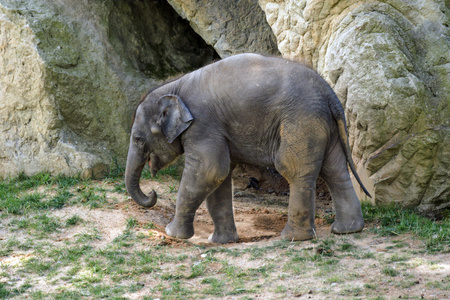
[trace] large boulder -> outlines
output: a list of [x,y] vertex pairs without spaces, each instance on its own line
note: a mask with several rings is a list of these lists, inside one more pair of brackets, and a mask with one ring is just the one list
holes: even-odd
[[450,207],[450,187],[448,183],[450,164],[449,104],[450,84],[450,57],[449,10],[447,2],[435,0],[338,1],[334,0],[267,0],[219,1],[190,0],[144,1],[137,0],[109,1],[94,0],[90,1],[0,0],[0,177],[49,171],[53,173],[97,175],[106,171],[114,160],[119,166],[125,163],[132,112],[144,91],[171,76],[198,68],[218,58],[244,52],[254,52],[271,55],[279,54],[305,63],[318,71],[336,91],[346,110],[353,154],[361,177],[377,203],[399,202],[406,206],[418,206],[422,209]]
[[261,5],[276,36],[279,49],[283,56],[304,62],[317,70],[335,90],[345,108],[354,158],[363,181],[372,194],[376,203],[398,202],[405,206],[417,206],[421,209],[442,208],[450,206],[449,172],[450,168],[450,59],[449,8],[447,2],[434,0],[415,1],[403,0],[374,1],[298,0],[275,1],[259,0]]
[[167,0],[183,18],[187,19],[192,27],[208,44],[213,46],[219,55],[223,58],[235,54],[248,52],[257,53],[268,55],[279,55],[277,48],[276,39],[271,29],[266,20],[264,13],[258,4],[257,0],[179,0]]
[[167,3],[162,1],[84,1],[0,0],[0,177],[14,176],[20,173],[32,174],[45,171],[54,173],[75,174],[82,172],[87,176],[98,176],[106,171],[114,160],[120,165],[124,164],[128,146],[131,115],[142,93],[160,81],[176,74],[196,69],[218,58],[213,48],[207,45]]

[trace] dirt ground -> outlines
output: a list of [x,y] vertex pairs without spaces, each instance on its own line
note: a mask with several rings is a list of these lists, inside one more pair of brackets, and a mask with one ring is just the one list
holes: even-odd
[[[284,183],[281,183],[281,187],[277,186],[281,192],[268,192],[262,188],[256,189],[251,187],[247,188],[245,184],[235,183],[234,188],[234,209],[236,225],[240,239],[240,243],[254,242],[278,237],[286,224],[287,220],[288,192],[284,191]],[[125,210],[137,218],[139,222],[145,223],[153,222],[160,233],[164,235],[164,227],[173,219],[175,211],[175,198],[165,197],[164,192],[158,199],[158,205],[150,209],[142,208],[130,199],[118,205],[117,208]],[[193,243],[208,243],[208,237],[212,233],[214,228],[212,220],[209,215],[204,202],[197,211],[194,223],[195,233],[194,237],[189,240]],[[331,199],[327,193],[317,192],[321,195],[318,199],[316,206],[317,215],[324,214],[332,209]],[[318,217],[316,220],[316,225],[320,231],[329,229],[331,225],[327,223],[325,219]],[[149,191],[155,187],[155,183],[151,181],[144,181],[141,186],[144,191]],[[321,188],[326,189],[325,185]]]
[[[341,239],[355,246],[363,252],[374,254],[377,258],[361,260],[343,258],[340,262],[342,270],[358,270],[352,284],[360,287],[380,284],[371,298],[357,295],[353,297],[342,296],[337,287],[337,294],[329,293],[330,280],[303,279],[305,284],[312,286],[318,291],[325,289],[327,293],[315,293],[313,289],[306,293],[296,293],[281,297],[300,299],[343,299],[350,298],[391,299],[396,298],[419,299],[450,299],[450,257],[448,253],[433,255],[422,253],[422,242],[412,235],[404,235],[396,237],[381,237],[370,233],[365,229],[361,234],[340,236],[331,234],[330,229],[333,215],[331,198],[324,182],[319,179],[316,194],[316,217],[315,221],[318,239],[323,240],[329,238],[337,240]],[[233,249],[245,249],[253,247],[264,247],[281,240],[280,234],[286,224],[289,193],[287,184],[281,179],[277,185],[272,181],[269,186],[264,186],[264,178],[260,186],[252,186],[255,178],[244,172],[241,178],[234,178],[234,208],[236,225],[240,239],[238,243],[227,244],[223,246]],[[174,218],[176,193],[168,194],[165,186],[148,180],[140,183],[145,193],[155,189],[160,195],[156,206],[150,209],[142,208],[129,198],[125,201],[117,205],[118,210],[136,217],[139,222],[145,224],[151,222],[156,226],[154,238],[160,240],[157,245],[186,246],[185,242],[168,237],[164,231],[165,226]],[[189,239],[189,243],[211,247],[215,247],[207,241],[213,230],[213,223],[203,203],[197,212],[194,224],[195,234],[193,238]],[[379,261],[392,261],[399,260],[399,270],[403,264],[412,269],[401,276],[394,278],[374,272],[374,268],[381,268],[384,263]],[[317,251],[321,251],[314,242],[307,241],[298,243],[299,250],[314,246]],[[281,298],[280,296],[270,293],[252,295],[259,299]],[[242,261],[238,262],[242,266],[251,266],[255,261]],[[301,281],[294,281],[286,284],[302,285]],[[434,288],[436,282],[442,282],[441,288]],[[256,174],[260,179],[265,175]],[[336,283],[331,283],[331,287],[336,287]],[[236,299],[236,297],[229,297],[226,299]]]
[[[239,170],[235,170],[233,181],[235,221],[241,243],[258,241],[278,237],[286,224],[287,220],[287,211],[289,196],[289,188],[288,184],[281,175],[270,169],[247,166],[238,166]],[[118,205],[118,208],[124,208],[138,218],[139,222],[153,222],[159,231],[164,234],[164,228],[173,218],[175,212],[174,195],[167,197],[162,185],[148,180],[141,182],[141,187],[144,192],[160,189],[162,195],[158,199],[158,205],[150,209],[146,209],[131,201],[127,201]],[[332,205],[331,198],[325,183],[319,178],[316,193],[316,213],[317,217],[315,222],[319,230],[331,227],[323,217],[332,211]],[[206,243],[209,236],[213,231],[213,223],[206,208],[206,204],[204,202],[197,211],[194,224],[195,236],[189,240],[194,243]],[[169,186],[178,190],[178,182],[174,181]]]
[[[83,220],[83,224],[61,230],[51,236],[53,245],[72,243],[83,234],[95,228],[101,238],[93,239],[90,246],[100,249],[108,246],[126,230],[128,220],[135,219],[139,225],[134,229],[146,237],[134,246],[144,249],[162,247],[175,255],[186,253],[194,266],[206,262],[208,276],[223,276],[224,263],[253,275],[256,279],[249,279],[248,283],[260,287],[251,292],[222,296],[201,294],[195,297],[211,299],[383,299],[450,299],[450,255],[446,253],[431,254],[424,251],[423,242],[413,235],[402,235],[385,237],[379,236],[365,229],[362,233],[340,236],[329,233],[333,216],[331,199],[324,183],[318,182],[316,201],[316,218],[317,240],[292,243],[279,249],[275,245],[281,242],[280,234],[286,223],[289,193],[286,184],[281,178],[277,184],[266,184],[264,174],[270,170],[244,172],[234,179],[234,208],[236,225],[240,238],[239,242],[222,245],[214,245],[208,242],[208,237],[213,231],[213,224],[204,204],[198,209],[194,223],[195,235],[186,242],[168,237],[164,231],[165,226],[174,218],[178,181],[170,177],[157,181],[142,178],[141,186],[145,194],[154,189],[158,195],[158,203],[152,208],[139,207],[127,194],[113,191],[115,183],[97,183],[106,191],[106,199],[112,206],[94,209],[78,205],[69,205],[49,213],[63,221],[76,214]],[[139,283],[146,288],[122,296],[128,299],[148,299],[149,288],[168,283],[150,275],[141,278]],[[63,285],[69,287],[69,282],[59,283],[54,278],[52,285],[43,277],[33,279],[38,283],[34,288],[57,292]],[[32,250],[0,258],[0,264],[11,269],[18,257],[33,256]],[[191,288],[196,286],[204,288],[213,279],[200,277],[186,281]],[[172,262],[158,266],[166,273],[181,272],[180,266]],[[317,254],[327,254],[328,250],[332,256],[323,261],[314,261]],[[151,297],[175,299],[175,296],[164,297],[164,291],[154,293]],[[241,255],[228,255],[216,249],[227,249]],[[313,260],[306,260],[297,253],[304,253]],[[10,274],[9,278],[20,278],[20,273]],[[255,275],[254,270],[261,270],[265,275]],[[212,254],[215,258],[209,262],[204,261]],[[8,231],[1,231],[5,241]],[[333,249],[325,246],[332,241]],[[273,250],[254,254],[269,248]],[[15,235],[21,240],[20,234],[16,231]],[[368,227],[377,225],[368,223]]]

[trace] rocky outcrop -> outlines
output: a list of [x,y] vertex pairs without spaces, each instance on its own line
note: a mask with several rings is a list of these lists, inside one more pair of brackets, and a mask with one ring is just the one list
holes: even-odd
[[450,207],[450,187],[449,183],[450,157],[450,57],[449,8],[441,1],[430,0],[420,1],[393,0],[383,1],[305,1],[275,1],[259,0],[260,4],[266,13],[268,22],[276,35],[280,52],[286,57],[305,62],[317,70],[332,86],[345,106],[354,158],[358,162],[358,170],[372,194],[376,203],[398,202],[406,206],[418,206],[422,209]]
[[317,70],[334,88],[346,110],[353,153],[360,174],[377,203],[399,202],[406,206],[418,206],[422,209],[450,207],[450,186],[448,182],[450,166],[450,61],[449,6],[442,0],[339,1],[335,0],[267,0],[219,1],[189,0],[145,1],[135,0],[113,1],[85,0],[76,1],[0,0],[0,177],[49,171],[55,173],[97,175],[104,173],[114,160],[123,166],[128,146],[129,130],[133,110],[144,91],[171,76],[198,68],[218,58],[244,52],[279,55],[301,61]]
[[216,59],[217,55],[167,3],[150,1],[78,1],[0,0],[0,177],[14,176],[22,172],[29,174],[46,171],[69,174],[100,175],[106,171],[114,159],[123,166],[128,146],[129,132],[132,112],[142,93],[159,81],[173,75],[195,69]]
[[276,39],[272,31],[265,18],[265,14],[259,6],[257,0],[242,0],[238,1],[232,0],[167,0],[183,18],[187,19],[192,27],[208,44],[213,46],[219,55],[223,58],[234,54],[250,52],[271,55],[280,55],[277,50]]

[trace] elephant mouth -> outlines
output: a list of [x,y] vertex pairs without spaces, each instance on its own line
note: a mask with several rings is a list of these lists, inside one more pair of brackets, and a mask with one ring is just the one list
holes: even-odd
[[150,168],[151,174],[152,177],[154,178],[159,170],[160,170],[160,166],[159,159],[156,155],[151,154],[148,160],[148,164]]

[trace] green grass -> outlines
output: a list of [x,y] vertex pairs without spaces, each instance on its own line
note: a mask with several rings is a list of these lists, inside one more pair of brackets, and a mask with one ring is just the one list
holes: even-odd
[[63,207],[74,195],[68,191],[66,190],[61,190],[56,196],[52,198],[48,201],[46,203],[48,209],[59,209]]
[[83,220],[83,219],[77,215],[76,214],[66,220],[66,227],[75,226],[84,221]]
[[78,196],[76,201],[83,204],[88,206],[93,209],[102,207],[107,203],[106,196],[106,192],[102,192],[99,194],[97,188],[88,186],[89,185],[84,186],[77,189]]
[[29,233],[33,235],[41,237],[46,234],[52,233],[59,230],[61,225],[58,219],[54,217],[44,214],[40,214],[34,216],[19,218],[11,220],[8,225],[11,231],[25,230]]
[[[71,187],[82,181],[78,178],[61,176],[52,177],[47,173],[42,173],[30,177],[22,174],[13,179],[0,181],[0,211],[4,214],[11,214],[18,215],[25,214],[30,211],[37,210],[58,209],[64,206],[73,195],[67,191],[67,188]],[[45,194],[32,191],[39,187],[50,189],[53,185],[59,191],[57,195],[47,200]]]
[[4,283],[0,282],[0,299],[6,299],[14,297],[22,294],[28,290],[31,286],[32,285],[26,284],[23,285],[19,288],[12,288],[6,283]]
[[[380,285],[402,279],[401,283],[394,283],[393,287],[405,289],[418,284],[418,279],[413,276],[411,260],[419,253],[425,255],[449,252],[449,220],[433,221],[420,216],[414,211],[394,206],[378,207],[363,204],[363,214],[368,227],[357,238],[353,235],[345,236],[334,235],[306,242],[294,242],[282,240],[248,246],[193,245],[186,243],[174,247],[159,244],[160,240],[151,237],[147,230],[157,228],[152,222],[140,224],[141,217],[128,215],[116,238],[106,243],[107,236],[99,225],[76,213],[57,218],[53,211],[72,206],[81,206],[93,210],[97,209],[110,210],[115,209],[109,193],[123,193],[125,188],[122,177],[123,170],[118,169],[103,181],[88,181],[63,176],[53,177],[45,173],[29,177],[23,175],[13,179],[0,181],[0,205],[2,230],[8,235],[0,238],[0,256],[3,262],[0,266],[0,299],[7,299],[96,299],[108,297],[115,299],[121,299],[140,290],[145,298],[176,299],[237,297],[244,299],[251,299],[260,294],[275,293],[278,298],[291,298],[310,293],[319,297],[356,297],[369,299],[375,295]],[[359,273],[358,264],[371,263],[371,272],[377,274],[371,282],[358,286],[354,282],[364,274]],[[449,276],[433,280],[422,279],[424,288],[449,291]],[[375,252],[371,245],[360,246],[369,234],[381,240],[389,240],[383,252]],[[179,166],[175,165],[160,172],[157,179],[163,182],[170,176],[179,179]],[[409,250],[409,244],[404,241],[411,237],[423,242],[415,253]],[[55,292],[40,291],[37,281],[24,278],[38,278],[54,288]],[[326,286],[316,290],[311,284],[299,285],[302,280],[313,278]],[[167,187],[170,194],[176,192],[176,186],[171,180]],[[354,261],[354,269],[345,268],[345,261]],[[428,262],[419,262],[425,267],[440,268]],[[332,284],[339,287],[339,294],[328,287]],[[66,238],[66,232],[72,232],[70,238]]]
[[134,228],[136,227],[138,223],[136,218],[132,217],[131,217],[127,219],[127,224],[126,228],[129,230]]
[[207,286],[203,288],[203,293],[207,295],[211,295],[220,296],[224,295],[225,292],[224,289],[225,282],[214,277],[207,277],[202,280],[200,284],[207,285]]
[[69,177],[62,175],[52,177],[49,173],[41,173],[31,176],[29,176],[22,174],[15,178],[8,180],[3,180],[0,184],[0,196],[5,195],[1,193],[15,193],[19,191],[23,191],[35,188],[41,186],[47,186],[56,185],[60,188],[66,188],[71,187],[83,181],[78,177]]
[[432,252],[450,252],[450,218],[445,218],[441,221],[434,221],[419,215],[414,210],[402,208],[397,205],[392,205],[381,207],[376,207],[363,202],[362,208],[365,221],[369,223],[376,223],[377,226],[369,227],[371,232],[384,236],[396,236],[402,234],[408,233],[416,235],[424,240],[426,246],[426,250]]
[[399,275],[399,271],[391,267],[385,267],[381,270],[382,272],[382,274],[392,277],[394,277],[398,275]]

